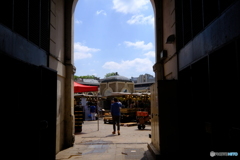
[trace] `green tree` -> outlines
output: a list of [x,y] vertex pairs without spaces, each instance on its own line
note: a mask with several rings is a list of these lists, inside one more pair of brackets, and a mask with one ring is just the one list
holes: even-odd
[[74,75],[74,80],[79,79],[77,78],[88,79],[99,79],[99,78],[93,75],[79,76]]
[[80,77],[79,76],[74,75],[74,80],[76,80]]
[[107,73],[105,76],[105,78],[116,75],[118,75],[118,73],[116,72],[110,72],[112,73]]

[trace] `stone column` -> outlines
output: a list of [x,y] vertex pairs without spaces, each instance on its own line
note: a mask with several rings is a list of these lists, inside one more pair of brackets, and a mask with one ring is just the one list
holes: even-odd
[[74,134],[75,130],[74,111],[74,91],[73,76],[75,72],[75,68],[72,64],[68,64],[64,67],[66,67],[66,71],[65,86],[65,100],[64,117],[64,123],[65,121],[64,127],[65,125],[64,129],[65,135],[64,133],[65,139],[65,145],[63,145],[67,148],[73,146],[74,140],[75,142],[75,138]]
[[[164,156],[173,155],[177,153],[179,148],[178,139],[178,123],[177,86],[178,85],[177,81],[170,78],[166,81],[165,72],[170,74],[174,73],[174,77],[177,78],[175,75],[177,75],[176,55],[174,54],[175,50],[175,44],[170,46],[165,44],[165,40],[167,36],[171,34],[175,34],[175,28],[171,25],[168,24],[175,24],[174,21],[175,16],[168,13],[174,13],[174,9],[175,5],[174,1],[164,0],[151,0],[154,9],[155,15],[155,19],[156,53],[156,62],[153,69],[155,73],[156,82],[154,86],[156,91],[155,95],[157,102],[157,107],[151,105],[152,113],[152,117],[155,125],[152,125],[152,130],[154,130],[152,137],[152,142],[149,146],[150,150],[152,150],[157,158],[155,159],[159,159],[160,155],[164,157]],[[169,51],[171,58],[165,55],[166,51]],[[157,143],[153,140],[153,136],[156,140],[159,136],[159,142]],[[167,61],[164,64],[164,60],[169,60]],[[164,59],[168,57],[170,59]],[[165,19],[165,21],[162,20]]]
[[119,86],[118,88],[119,82],[116,82],[115,85],[115,92],[116,92],[120,91],[118,90]]
[[65,148],[73,146],[73,144],[75,140],[74,131],[75,133],[74,108],[74,86],[73,82],[74,78],[74,74],[76,69],[73,64],[74,60],[74,51],[73,43],[74,45],[73,39],[74,41],[73,34],[74,36],[73,24],[74,16],[73,18],[74,13],[75,5],[76,7],[77,0],[67,0],[69,1],[65,1],[65,27],[64,29],[65,33],[64,35],[65,39],[64,44],[65,42],[65,52],[64,61],[66,69],[65,90],[65,110],[64,108],[65,114],[64,118],[65,122],[65,126],[64,130],[65,134],[64,133],[65,139],[64,144]]
[[152,104],[154,103],[155,105],[151,105],[151,116],[152,120],[151,124],[156,124],[151,126],[152,128],[151,137],[152,141],[148,146],[149,149],[152,153],[155,158],[155,159],[159,159],[160,153],[160,141],[154,143],[153,142],[154,139],[158,139],[160,140],[160,136],[159,117],[159,107],[158,92],[157,94],[158,88],[158,84],[157,82],[164,79],[164,75],[163,64],[161,63],[160,54],[163,49],[163,28],[162,21],[163,23],[162,10],[162,1],[156,0],[151,0],[152,5],[153,7],[155,18],[155,41],[156,47],[155,45],[156,53],[156,62],[153,67],[153,71],[155,72],[155,84],[152,86],[155,88],[151,89],[157,91],[153,94],[150,95],[156,97],[155,102],[151,101]]
[[156,57],[155,55],[156,59],[155,60],[156,62],[153,67],[153,69],[155,73],[155,81],[162,80],[164,79],[164,75],[163,64],[160,57],[160,53],[162,52],[163,48],[163,18],[162,11],[163,13],[162,5],[162,1],[156,0],[151,0],[152,3],[155,16],[155,41]]

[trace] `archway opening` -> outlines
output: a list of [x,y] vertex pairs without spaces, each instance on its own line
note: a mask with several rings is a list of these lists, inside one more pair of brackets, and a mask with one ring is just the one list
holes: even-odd
[[[96,83],[100,83],[102,79],[104,79],[108,73],[117,73],[120,75],[128,78],[135,83],[143,83],[150,81],[154,83],[155,79],[154,77],[153,66],[156,60],[155,55],[155,38],[154,13],[152,5],[149,0],[136,0],[126,1],[114,0],[110,1],[100,0],[88,1],[82,0],[77,3],[74,16],[74,66],[76,67],[75,80],[87,84],[83,77],[93,79]],[[122,88],[119,92],[125,92],[126,88]],[[113,90],[112,89],[105,89],[106,91]],[[91,85],[90,81],[87,85]]]
[[117,72],[118,74],[129,78],[134,77],[139,77],[139,75],[146,74],[155,75],[152,68],[155,63],[155,51],[154,16],[153,8],[151,2],[148,0],[134,0],[123,2],[125,1],[114,0],[110,1],[100,0],[96,0],[89,2],[84,0],[80,0],[77,4],[74,15],[74,64],[76,68],[75,76],[95,76],[96,78],[103,79],[107,73]]

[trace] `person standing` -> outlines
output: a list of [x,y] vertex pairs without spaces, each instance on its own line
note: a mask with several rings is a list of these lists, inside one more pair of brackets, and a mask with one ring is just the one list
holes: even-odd
[[92,103],[91,102],[90,109],[91,119],[92,121],[96,120],[95,113],[96,115],[96,106]]
[[120,115],[121,117],[120,109],[121,105],[119,103],[117,98],[115,98],[113,99],[114,103],[111,104],[111,109],[110,109],[113,121],[113,130],[112,134],[116,134],[116,126],[117,124],[118,135],[120,135]]

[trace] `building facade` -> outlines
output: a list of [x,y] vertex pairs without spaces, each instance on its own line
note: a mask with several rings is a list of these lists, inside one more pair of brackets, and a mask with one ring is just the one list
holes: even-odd
[[134,81],[134,93],[148,93],[152,92],[150,90],[150,86],[155,83],[155,77],[151,75],[146,73],[147,74],[141,75],[140,75],[137,77],[131,77],[130,81],[131,80],[133,83]]
[[140,83],[151,82],[155,82],[155,77],[151,75],[146,73],[147,74],[141,75],[140,75],[137,77],[131,77],[131,79],[129,79],[135,83]]
[[135,83],[134,86],[134,93],[151,93],[150,88],[151,85],[155,83],[156,82],[146,82],[144,83]]
[[126,77],[118,75],[114,75],[106,78],[101,81],[100,86],[100,95],[104,96],[108,96],[112,94],[114,92],[121,92],[132,93],[134,90],[134,84],[131,80]]
[[234,0],[227,1],[221,0],[207,1],[209,0],[151,0],[155,12],[156,62],[153,68],[155,72],[156,82],[151,90],[157,96],[150,96],[158,103],[152,106],[152,142],[149,146],[150,150],[159,156],[191,156],[196,155],[209,157],[210,151],[231,150],[240,150],[240,125],[239,116],[235,113],[239,104],[238,96],[240,71],[239,64],[240,23],[239,19],[240,15],[240,0]]
[[[208,157],[210,151],[240,151],[240,121],[238,113],[239,100],[240,42],[240,0],[151,0],[155,16],[156,59],[153,68],[155,75],[155,83],[150,88],[155,95],[151,95],[152,100],[151,104],[152,128],[152,142],[147,147],[157,156],[181,156],[204,155]],[[28,152],[36,153],[37,159],[53,160],[57,152],[73,145],[74,141],[74,110],[73,77],[75,70],[73,63],[73,16],[77,0],[38,0],[34,1],[26,0],[1,0],[0,5],[0,54],[1,60],[0,67],[2,76],[1,81],[3,95],[1,104],[7,104],[3,109],[3,113],[10,116],[3,124],[5,131],[2,136],[9,141],[3,143],[4,149],[10,149],[12,144],[24,144],[38,147],[28,147]],[[27,149],[19,146],[11,158],[16,159]],[[134,86],[122,84],[122,87],[114,87],[118,91],[133,90]],[[16,77],[21,77],[16,86]],[[37,84],[31,80],[37,79]],[[106,90],[102,94],[109,94]],[[16,131],[20,131],[16,137]],[[15,97],[11,96],[14,91]],[[7,155],[8,151],[3,151]]]
[[[73,145],[74,140],[73,87],[73,77],[75,70],[73,63],[73,14],[77,0],[38,0],[34,1],[28,0],[4,0],[0,2],[0,56],[2,62],[0,66],[2,77],[1,85],[9,86],[3,90],[4,96],[1,98],[3,103],[8,105],[5,109],[4,113],[11,115],[13,118],[6,123],[6,129],[8,132],[2,136],[9,140],[4,145],[6,149],[10,148],[13,143],[28,145],[28,151],[36,154],[36,159],[54,159],[57,152]],[[19,147],[11,158],[16,159],[27,150],[23,147]],[[16,92],[15,103],[11,103],[11,97],[10,91]],[[19,80],[17,85],[12,85],[17,76]],[[15,124],[21,122],[26,124]],[[17,136],[13,133],[19,132]]]
[[140,75],[137,79],[137,83],[151,82],[154,82],[155,80],[154,76],[153,76],[149,74],[144,74],[146,75]]

